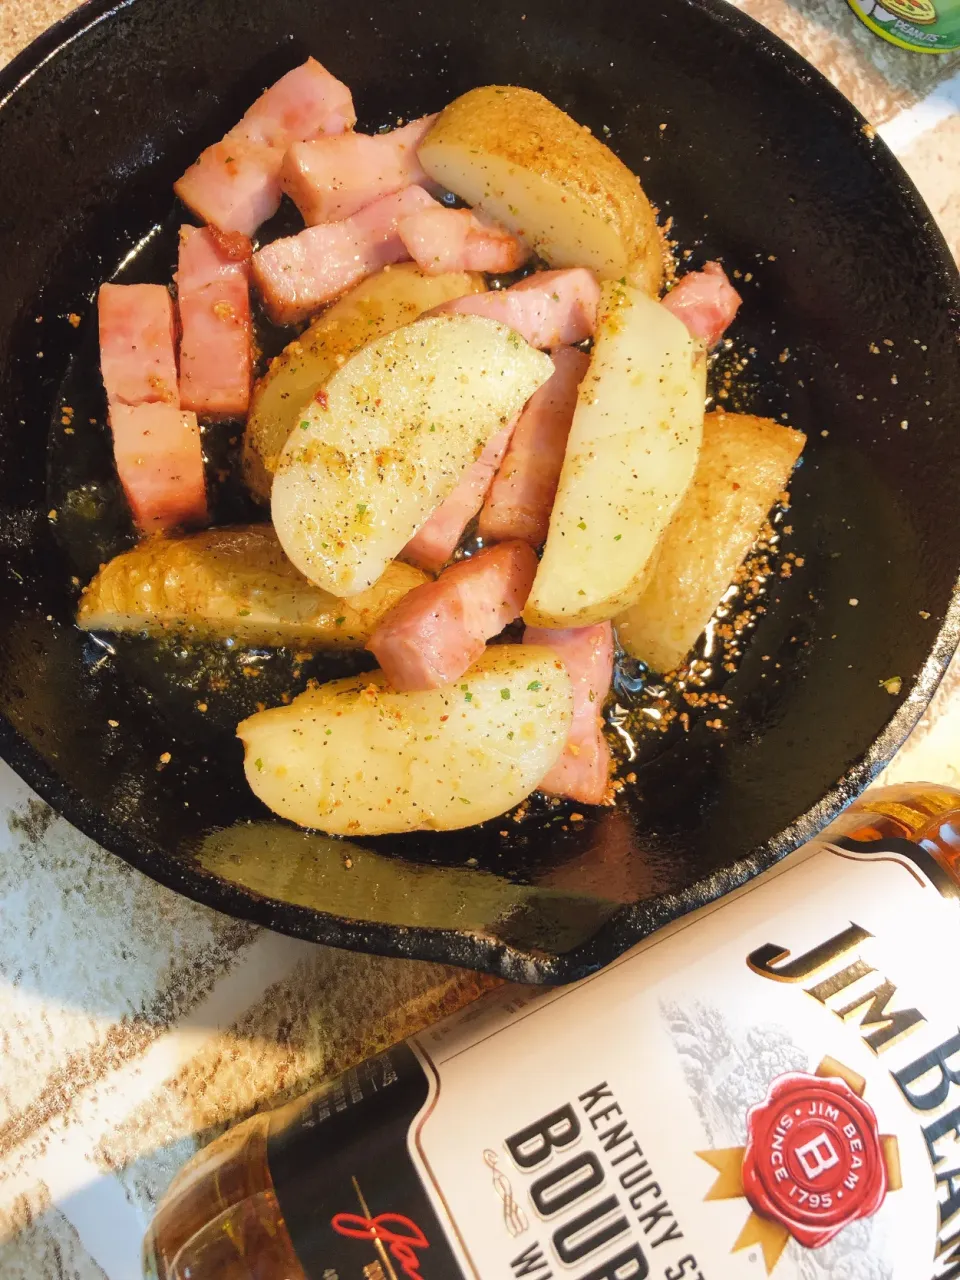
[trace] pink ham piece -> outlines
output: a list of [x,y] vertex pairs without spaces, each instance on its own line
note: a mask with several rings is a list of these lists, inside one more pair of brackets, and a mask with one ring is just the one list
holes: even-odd
[[342,220],[377,200],[412,184],[425,184],[428,180],[417,159],[417,150],[436,119],[436,114],[421,118],[391,132],[372,136],[351,132],[293,144],[287,151],[281,172],[281,186],[298,208],[308,226]]
[[662,305],[685,324],[693,337],[701,339],[710,348],[718,342],[735,317],[742,300],[731,284],[720,264],[716,262],[707,262],[702,271],[691,272],[682,277],[678,284],[662,299]]
[[535,273],[507,289],[455,299],[436,308],[436,312],[454,312],[475,314],[499,321],[516,330],[533,346],[541,349],[577,343],[592,335],[595,329],[601,289],[593,273],[583,267]]
[[175,316],[172,298],[165,286],[148,284],[120,285],[107,283],[101,286],[98,297],[99,331],[102,375],[110,402],[131,405],[155,402],[179,404],[175,341]]
[[180,352],[180,402],[183,407],[211,417],[245,416],[249,407],[253,369],[252,326],[249,291],[251,243],[235,234],[228,238],[211,229],[186,226],[180,230],[179,265],[177,274],[178,302],[182,334]]
[[437,203],[420,186],[411,186],[379,200],[346,220],[309,227],[295,236],[278,240],[259,250],[253,257],[254,278],[271,318],[278,323],[292,323],[305,318],[352,285],[388,265],[408,259],[408,254],[397,232],[398,222],[407,215]]
[[446,569],[437,580],[413,589],[383,617],[366,647],[374,654],[392,687],[400,692],[437,688],[458,679],[483,652],[486,642],[521,614],[537,569],[537,556],[526,543],[509,542],[485,550]]
[[111,404],[110,417],[117,471],[136,524],[145,533],[164,533],[180,526],[206,524],[208,519],[201,441],[196,415],[168,403],[149,403],[135,406]]
[[294,142],[325,134],[339,134],[352,128],[356,120],[350,91],[312,57],[267,89],[222,140],[207,148],[175,184],[176,195],[200,218],[224,231],[238,231],[250,236],[279,209],[281,197],[280,173],[285,153]]
[[443,503],[438,507],[401,552],[400,559],[426,571],[435,573],[450,559],[467,525],[480,509],[496,473],[508,448],[515,424],[511,422],[488,442],[479,458],[466,469],[459,483]]
[[118,474],[136,524],[145,533],[166,532],[182,524],[204,524],[208,519],[201,440],[195,413],[180,410],[176,369],[173,303],[168,291],[160,285],[102,285],[98,300],[102,372],[108,399],[108,410]]
[[573,684],[574,694],[573,720],[563,754],[539,785],[539,789],[549,795],[564,797],[586,804],[600,804],[605,797],[609,782],[610,752],[603,734],[601,711],[612,682],[613,660],[613,636],[611,622],[604,622],[587,627],[568,629],[526,628],[522,643],[550,647],[564,663]]
[[398,231],[410,255],[425,273],[434,274],[455,271],[477,271],[501,273],[517,270],[530,256],[530,252],[520,240],[503,227],[490,221],[484,221],[468,209],[451,209],[443,206],[413,214],[400,222]]
[[546,540],[551,512],[563,463],[567,439],[576,405],[578,388],[589,366],[589,356],[575,348],[561,347],[552,354],[555,371],[548,381],[533,395],[520,416],[506,452],[480,513],[478,531],[484,541],[493,542],[518,538],[536,547]]

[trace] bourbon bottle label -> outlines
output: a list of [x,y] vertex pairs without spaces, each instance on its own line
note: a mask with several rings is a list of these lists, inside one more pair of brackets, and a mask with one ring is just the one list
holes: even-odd
[[[656,935],[597,975],[560,990],[504,988],[302,1103],[271,1141],[270,1162],[282,1212],[308,1275],[333,1280],[429,1280],[461,1275],[486,1280],[748,1280],[772,1275],[781,1280],[960,1280],[960,900],[956,886],[918,844],[894,839],[867,845],[848,839],[831,846],[810,846],[758,882]],[[284,1157],[298,1145],[310,1160]]]

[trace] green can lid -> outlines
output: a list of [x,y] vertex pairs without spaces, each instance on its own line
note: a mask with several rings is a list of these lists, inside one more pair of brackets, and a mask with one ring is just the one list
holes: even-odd
[[960,49],[960,0],[848,0],[849,5],[865,25],[877,35],[898,47],[917,53],[936,54],[950,53]]

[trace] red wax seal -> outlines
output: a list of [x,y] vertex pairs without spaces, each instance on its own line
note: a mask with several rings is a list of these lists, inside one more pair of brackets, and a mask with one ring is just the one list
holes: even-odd
[[887,1194],[887,1174],[875,1113],[843,1080],[795,1072],[775,1078],[765,1099],[747,1113],[748,1139],[743,1161],[742,1176],[745,1194],[756,1214],[779,1223],[802,1245],[811,1249],[824,1245],[849,1223],[876,1213]]

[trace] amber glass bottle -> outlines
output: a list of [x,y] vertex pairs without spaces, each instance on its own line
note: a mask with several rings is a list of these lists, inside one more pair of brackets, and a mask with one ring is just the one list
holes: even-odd
[[957,954],[960,931],[960,791],[921,784],[880,789],[851,806],[820,838],[739,892],[673,925],[593,977],[561,990],[502,987],[445,1022],[276,1112],[253,1117],[215,1140],[177,1174],[144,1242],[146,1274],[157,1280],[365,1280],[430,1280],[434,1277],[567,1276],[571,1280],[675,1280],[727,1273],[731,1255],[748,1248],[780,1280],[807,1275],[809,1250],[831,1275],[856,1253],[877,1257],[890,1280],[960,1275],[960,1174],[942,1175],[948,1144],[960,1141],[960,1003],[952,980],[926,981]]

